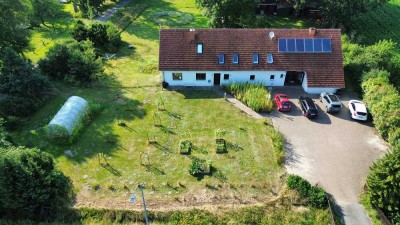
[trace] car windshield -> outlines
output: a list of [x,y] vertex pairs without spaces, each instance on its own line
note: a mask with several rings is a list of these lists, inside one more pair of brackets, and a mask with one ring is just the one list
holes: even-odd
[[318,114],[318,111],[315,109],[311,109],[309,110],[310,114]]
[[285,106],[289,106],[291,104],[289,102],[285,101],[281,103],[283,104],[281,105]]
[[339,102],[340,101],[338,97],[335,95],[329,95],[329,99],[330,98],[332,102]]
[[366,116],[367,114],[368,113],[361,112],[357,112],[358,115],[362,116]]
[[333,104],[332,107],[337,108],[341,108],[341,105],[339,105]]

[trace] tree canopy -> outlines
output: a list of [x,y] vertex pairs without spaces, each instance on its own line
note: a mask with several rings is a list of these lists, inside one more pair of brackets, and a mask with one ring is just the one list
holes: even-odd
[[56,169],[54,161],[50,154],[41,151],[37,149],[30,149],[22,147],[13,147],[6,149],[0,149],[0,214],[13,218],[47,219],[55,216],[57,211],[70,205],[74,199],[73,188],[71,180]]

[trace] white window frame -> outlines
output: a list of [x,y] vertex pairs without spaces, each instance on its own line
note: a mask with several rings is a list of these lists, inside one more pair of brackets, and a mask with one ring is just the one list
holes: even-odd
[[197,52],[198,54],[202,54],[203,52],[203,44],[202,43],[198,43],[197,46]]

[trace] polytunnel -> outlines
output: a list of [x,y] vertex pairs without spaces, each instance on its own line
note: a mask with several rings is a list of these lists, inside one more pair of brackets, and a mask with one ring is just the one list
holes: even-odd
[[89,106],[88,102],[84,99],[80,97],[76,96],[71,96],[65,103],[54,117],[50,122],[48,126],[47,125],[48,132],[53,133],[59,132],[61,130],[67,131],[68,135],[72,135],[77,127],[81,124],[83,119],[85,115],[89,110]]

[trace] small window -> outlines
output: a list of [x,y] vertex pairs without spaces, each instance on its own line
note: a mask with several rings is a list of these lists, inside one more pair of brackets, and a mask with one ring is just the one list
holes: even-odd
[[253,56],[253,64],[258,64],[259,60],[259,57],[257,53],[254,53]]
[[172,73],[172,76],[173,80],[182,80],[182,73]]
[[229,80],[229,74],[224,74],[224,80]]
[[274,80],[275,76],[276,75],[270,75],[270,80]]
[[255,80],[255,75],[250,75],[250,80]]
[[206,73],[196,73],[196,80],[206,80]]
[[224,54],[219,54],[219,64],[224,64]]
[[237,54],[233,54],[233,64],[238,64],[239,60],[239,55]]
[[267,54],[267,62],[268,64],[272,64],[273,62],[273,55],[271,54]]
[[282,73],[280,76],[281,80],[282,79],[284,75]]
[[197,53],[202,54],[203,52],[203,44],[199,43],[198,45],[197,43]]

